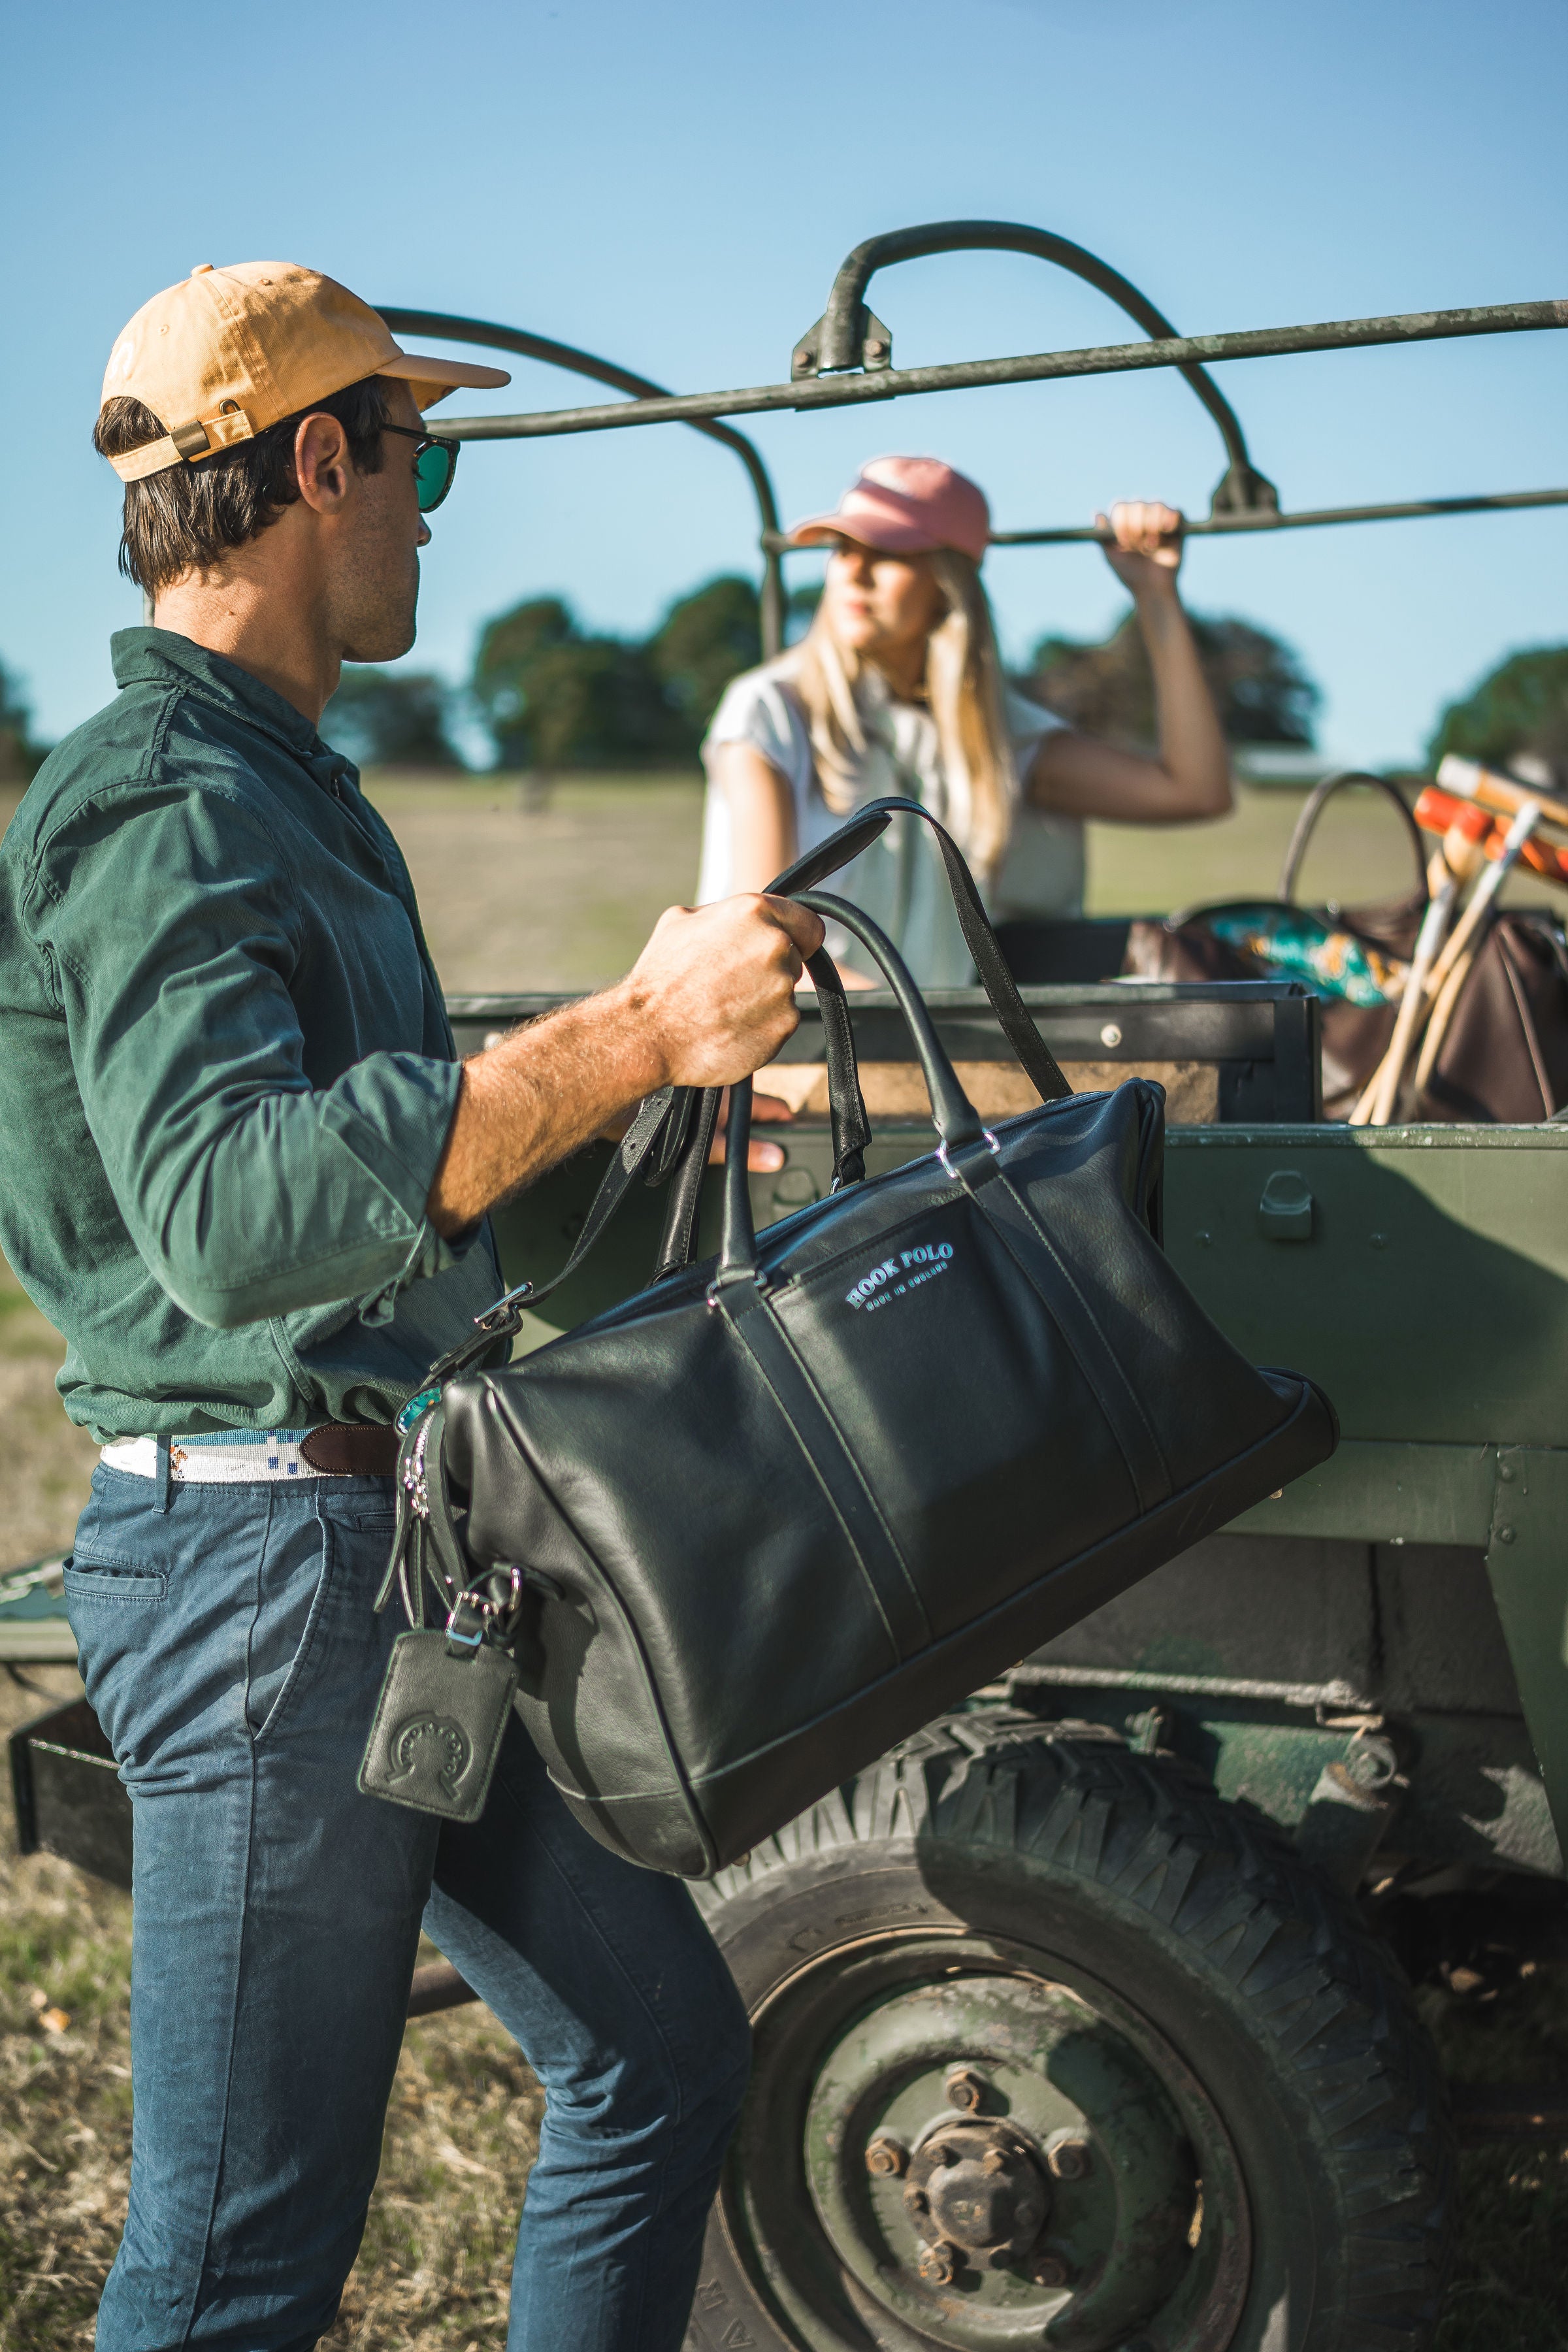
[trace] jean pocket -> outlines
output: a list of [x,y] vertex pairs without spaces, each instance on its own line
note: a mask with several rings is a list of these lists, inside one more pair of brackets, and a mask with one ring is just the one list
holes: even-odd
[[68,1557],[64,1569],[64,1591],[68,1606],[147,1606],[163,1602],[167,1593],[167,1573],[123,1558],[107,1555],[84,1555],[79,1550]]

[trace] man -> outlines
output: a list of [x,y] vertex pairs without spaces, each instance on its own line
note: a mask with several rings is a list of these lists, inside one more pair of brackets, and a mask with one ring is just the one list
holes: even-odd
[[99,2315],[98,2352],[304,2352],[331,2323],[363,2230],[421,1921],[518,2039],[547,2088],[546,2115],[519,2242],[509,2343],[556,2352],[640,2352],[679,2344],[693,2289],[703,2220],[743,2086],[748,2039],[736,1994],[682,1887],[616,1861],[568,1819],[514,1721],[482,1822],[462,1830],[358,1793],[354,1776],[397,1622],[371,1610],[392,1530],[393,1419],[435,1355],[464,1335],[500,1286],[485,1212],[664,1083],[726,1084],[769,1061],[796,1024],[792,992],[822,928],[805,909],[758,896],[664,915],[628,979],[458,1066],[402,856],[316,724],[345,660],[392,660],[413,645],[423,517],[448,488],[458,447],[425,436],[420,410],[459,383],[504,383],[498,371],[399,352],[378,314],[315,272],[265,263],[196,271],[136,315],[111,355],[95,439],[126,482],[122,568],[155,599],[154,625],[114,638],[118,700],[68,739],[42,768],[0,848],[0,1243],[32,1296],[68,1339],[60,1392],[104,1447],[67,1582],[83,1674],[135,1803],[134,2144],[128,2220]]

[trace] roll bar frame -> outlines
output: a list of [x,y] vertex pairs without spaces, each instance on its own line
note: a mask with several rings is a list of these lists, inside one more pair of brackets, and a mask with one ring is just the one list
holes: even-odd
[[[590,378],[640,398],[666,396],[663,388],[637,373],[551,338],[494,323],[397,306],[376,306],[391,331],[509,351]],[[783,647],[784,589],[780,555],[784,542],[772,480],[760,452],[745,435],[715,420],[692,419],[693,428],[731,450],[742,460],[756,500],[764,571],[761,593],[761,632],[765,654],[770,657]]]
[[[899,229],[867,239],[847,256],[836,276],[826,311],[798,343],[792,359],[792,380],[808,381],[830,373],[883,373],[892,367],[892,340],[889,330],[868,309],[865,298],[871,278],[879,270],[909,260],[959,251],[996,250],[1031,254],[1082,278],[1111,299],[1154,340],[1179,341],[1178,331],[1149,299],[1101,258],[1053,232],[1015,223],[959,220]],[[1238,418],[1204,367],[1183,362],[1179,370],[1219,428],[1228,464],[1211,501],[1211,514],[1278,512],[1276,487],[1254,467]]]
[[[1206,518],[1185,522],[1186,535],[1204,536],[1421,519],[1568,504],[1567,488],[1289,512],[1280,509],[1276,487],[1254,467],[1239,420],[1207,371],[1215,363],[1254,358],[1568,328],[1568,300],[1521,302],[1184,338],[1141,290],[1098,257],[1055,233],[1020,224],[973,221],[911,226],[864,240],[839,265],[823,315],[793,348],[790,383],[695,394],[673,394],[637,373],[546,337],[489,322],[395,306],[380,310],[392,331],[505,350],[574,372],[632,395],[625,401],[565,409],[442,420],[442,432],[460,441],[533,438],[672,422],[686,424],[732,450],[746,469],[758,507],[762,556],[761,632],[765,658],[782,650],[784,607],[782,558],[791,545],[781,530],[771,477],[756,446],[723,420],[731,416],[851,405],[915,394],[1164,368],[1182,373],[1219,429],[1227,460]],[[879,269],[906,260],[971,249],[1018,251],[1049,261],[1096,286],[1146,331],[1150,341],[900,370],[892,365],[892,335],[866,303],[870,280]],[[994,531],[995,546],[1036,546],[1105,541],[1107,534],[1093,525]]]

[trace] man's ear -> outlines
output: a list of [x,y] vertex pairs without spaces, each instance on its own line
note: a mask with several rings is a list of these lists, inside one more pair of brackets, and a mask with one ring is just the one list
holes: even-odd
[[302,501],[320,513],[337,511],[347,496],[353,467],[346,431],[340,421],[326,412],[316,412],[304,418],[297,430],[293,454],[296,480]]

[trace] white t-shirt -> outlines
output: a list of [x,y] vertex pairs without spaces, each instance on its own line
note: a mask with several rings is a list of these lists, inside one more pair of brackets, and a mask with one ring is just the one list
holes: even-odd
[[[711,778],[711,754],[721,743],[748,742],[786,780],[794,797],[799,853],[814,848],[847,820],[828,807],[818,785],[806,721],[790,685],[791,655],[734,678],[719,705],[702,749],[710,768],[698,900],[707,904],[734,890],[731,814],[726,793]],[[864,908],[887,931],[922,987],[969,986],[975,977],[935,847],[924,827],[903,818],[826,885]],[[858,698],[868,742],[857,801],[898,794],[918,799],[963,842],[967,829],[967,793],[952,791],[944,774],[935,722],[927,709],[892,698],[878,672],[868,667],[858,683]],[[992,916],[1049,919],[1080,912],[1084,880],[1083,827],[1079,820],[1037,811],[1019,800],[1015,806],[1011,837],[998,874],[981,892]],[[1005,712],[1014,749],[1016,793],[1040,738],[1064,722],[1014,690],[1005,689]],[[834,940],[834,953],[873,975],[876,969],[857,941]]]

